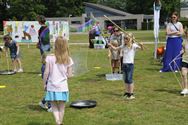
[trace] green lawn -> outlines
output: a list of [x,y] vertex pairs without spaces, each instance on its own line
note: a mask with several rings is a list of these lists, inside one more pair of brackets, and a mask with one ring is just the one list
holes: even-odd
[[[154,42],[154,38],[153,31],[151,30],[147,30],[149,31],[126,31],[128,32],[132,32],[135,36],[135,37],[138,41],[149,42]],[[84,33],[84,34],[73,33],[75,34],[71,34],[70,37],[70,42],[74,43],[79,42],[85,43],[88,42],[88,34]],[[159,41],[161,42],[165,42],[166,37],[165,36],[165,30],[160,30],[159,35]]]
[[[94,49],[90,49],[85,45],[70,45],[71,54],[75,63],[74,68],[75,76],[69,80],[70,98],[70,102],[66,104],[66,108],[64,120],[64,125],[188,125],[187,119],[188,117],[188,97],[179,96],[180,88],[177,81],[172,73],[160,73],[158,72],[162,65],[157,61],[153,59],[153,51],[154,45],[146,44],[146,51],[138,51],[135,58],[135,69],[134,74],[136,100],[126,100],[122,98],[124,87],[123,81],[106,81],[104,74],[110,73],[110,65],[107,56],[107,49],[98,50]],[[40,72],[40,57],[39,50],[32,45],[29,48],[25,45],[21,45],[22,59],[24,69],[24,73],[18,73],[14,75],[0,75],[0,85],[6,85],[6,88],[0,88],[0,125],[55,125],[52,113],[49,113],[39,107],[38,103],[41,99],[43,95],[42,78],[38,75]],[[95,108],[85,109],[78,109],[70,108],[69,105],[71,102],[80,99],[89,99],[97,101],[97,105]],[[151,31],[141,33],[137,31],[135,33],[136,38],[146,41],[151,41],[154,33]],[[87,41],[86,33],[85,35],[73,35],[71,41],[71,42],[78,41]],[[5,56],[1,53],[0,64],[0,70],[8,69]],[[93,67],[101,67],[100,69],[96,69]]]

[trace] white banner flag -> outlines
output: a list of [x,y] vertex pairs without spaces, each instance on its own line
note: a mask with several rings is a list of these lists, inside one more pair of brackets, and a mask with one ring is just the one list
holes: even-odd
[[154,57],[156,60],[157,56],[157,47],[158,43],[159,31],[159,22],[160,14],[161,4],[160,0],[155,0],[154,5],[153,3],[154,15],[154,31],[155,45],[155,50]]
[[154,1],[154,37],[157,38],[158,38],[159,30],[159,23],[160,13],[161,5],[160,4],[158,5],[156,5]]

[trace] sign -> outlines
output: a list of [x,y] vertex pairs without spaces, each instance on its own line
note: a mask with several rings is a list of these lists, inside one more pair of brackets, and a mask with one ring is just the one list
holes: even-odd
[[[18,42],[38,42],[38,32],[41,26],[40,25],[38,22],[39,21],[3,21],[3,27],[4,35],[8,34],[12,36],[12,38]],[[64,21],[46,21],[46,25],[49,27],[50,31],[50,40],[54,42],[57,36],[62,36],[69,40],[69,26],[68,22]]]

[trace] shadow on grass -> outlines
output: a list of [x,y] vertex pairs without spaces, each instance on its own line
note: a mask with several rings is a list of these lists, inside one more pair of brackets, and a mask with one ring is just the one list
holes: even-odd
[[178,95],[180,94],[180,91],[176,89],[155,89],[157,90],[153,90],[159,92],[164,92]]
[[37,111],[45,111],[46,113],[46,110],[41,108],[39,105],[31,105],[33,104],[27,106],[30,110]]
[[107,74],[97,74],[96,76],[100,78],[105,78],[105,75]]
[[[154,67],[152,68],[145,68],[145,70],[153,71],[158,72],[159,72],[160,68],[155,67],[157,68]],[[161,68],[162,68],[162,67],[161,66]]]
[[22,73],[29,74],[41,74],[41,72],[29,72],[25,71]]
[[122,93],[118,93],[110,91],[103,91],[102,93],[104,94],[113,96],[118,97],[122,97],[124,95]]
[[39,123],[35,122],[31,122],[26,125],[52,125],[49,123]]

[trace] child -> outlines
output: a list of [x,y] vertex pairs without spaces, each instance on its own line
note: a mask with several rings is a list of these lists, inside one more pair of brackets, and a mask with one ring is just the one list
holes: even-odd
[[[119,73],[120,59],[120,50],[115,50],[110,47],[109,48],[108,57],[111,58],[111,63],[112,73],[116,73],[115,72],[117,68],[117,73]],[[115,41],[111,41],[111,43],[114,47],[118,47],[118,43],[117,40],[113,40]]]
[[184,95],[188,94],[188,84],[187,80],[188,66],[188,31],[186,28],[185,33],[185,39],[186,37],[185,46],[183,48],[184,53],[183,51],[182,64],[182,70],[181,68],[182,76],[183,76],[182,79],[182,87],[183,89],[180,94],[183,95]]
[[50,50],[50,32],[49,27],[45,24],[46,22],[46,20],[44,16],[40,15],[37,17],[39,23],[41,26],[38,32],[39,36],[39,42],[37,44],[37,48],[41,49],[40,50],[41,55],[45,52],[49,52]]
[[122,49],[123,51],[123,66],[122,66],[124,78],[125,88],[126,91],[124,95],[126,98],[127,99],[133,99],[135,98],[133,94],[134,86],[133,79],[131,78],[133,78],[134,62],[135,53],[137,49],[142,49],[143,51],[143,45],[141,44],[137,45],[139,44],[134,43],[134,37],[132,33],[127,34],[127,37],[124,38],[124,44],[118,47],[114,47],[111,43],[110,45],[113,49],[117,50]]
[[6,35],[3,37],[4,43],[4,45],[7,52],[8,47],[10,51],[10,55],[12,62],[14,70],[14,72],[23,72],[23,71],[20,59],[20,48],[18,44],[15,40],[12,40],[12,37],[10,35]]
[[[69,93],[67,80],[72,76],[72,67],[73,63],[72,59],[69,54],[68,48],[68,44],[67,40],[60,36],[56,38],[55,44],[55,48],[54,52],[56,53],[47,56],[46,59],[46,64],[45,68],[43,82],[45,91],[46,90],[47,90],[45,98],[46,101],[50,101],[52,109],[53,114],[57,125],[62,125],[64,115],[65,107],[65,101],[66,103],[69,99]],[[47,81],[47,85],[46,83]]]
[[[42,108],[47,109],[48,112],[52,112],[51,105],[49,102],[45,101],[45,98],[43,98],[39,103],[39,104]],[[46,60],[45,62],[46,56],[45,52],[44,54],[43,52],[41,59],[42,65],[41,69],[42,75],[42,79],[43,79],[45,68]]]

